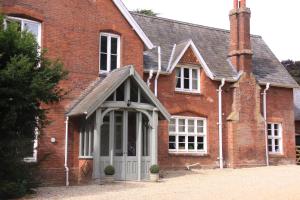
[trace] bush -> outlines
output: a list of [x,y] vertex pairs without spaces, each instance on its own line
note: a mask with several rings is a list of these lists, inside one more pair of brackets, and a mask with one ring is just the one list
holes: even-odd
[[115,174],[115,170],[113,166],[109,165],[110,166],[107,166],[104,170],[105,175],[110,175],[111,176]]
[[158,174],[160,170],[158,165],[152,165],[150,168],[150,172],[154,174]]

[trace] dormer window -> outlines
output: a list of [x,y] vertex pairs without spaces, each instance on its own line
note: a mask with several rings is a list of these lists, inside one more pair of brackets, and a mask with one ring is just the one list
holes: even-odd
[[105,73],[107,73],[115,69],[120,67],[120,36],[118,35],[107,33],[101,33],[100,36],[100,72]]
[[187,92],[196,93],[200,93],[200,69],[195,67],[176,67],[176,86],[175,90],[181,92]]

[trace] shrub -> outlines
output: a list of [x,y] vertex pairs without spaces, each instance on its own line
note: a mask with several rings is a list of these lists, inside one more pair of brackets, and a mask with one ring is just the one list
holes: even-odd
[[160,170],[158,165],[152,165],[150,168],[150,172],[154,174],[158,174]]
[[104,169],[105,176],[106,175],[114,175],[115,173],[115,168],[113,166],[109,165]]

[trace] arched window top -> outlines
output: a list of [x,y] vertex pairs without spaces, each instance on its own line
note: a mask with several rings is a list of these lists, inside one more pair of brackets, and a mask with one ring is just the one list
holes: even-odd
[[19,30],[22,31],[26,30],[33,34],[35,37],[40,47],[41,45],[41,24],[40,22],[27,19],[18,17],[6,16],[4,20],[4,27],[6,28],[8,24],[13,22],[18,24],[19,26]]

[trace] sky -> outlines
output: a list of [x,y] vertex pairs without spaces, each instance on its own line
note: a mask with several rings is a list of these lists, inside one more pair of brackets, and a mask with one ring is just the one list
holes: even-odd
[[[251,23],[251,33],[262,36],[265,41],[279,60],[285,60],[290,59],[300,61],[300,0],[247,0],[247,6],[252,10]],[[229,29],[229,19],[228,15],[233,6],[233,0],[123,0],[123,1],[129,10],[142,9],[151,9],[162,17],[218,28]]]

